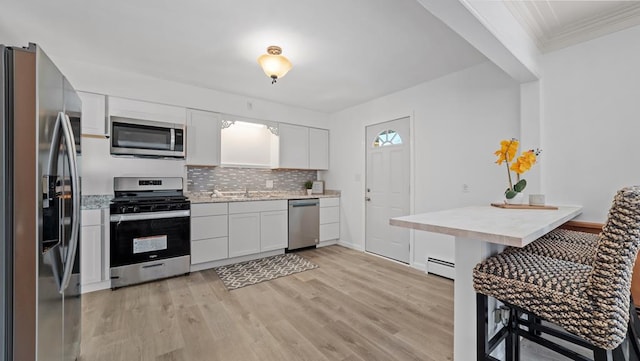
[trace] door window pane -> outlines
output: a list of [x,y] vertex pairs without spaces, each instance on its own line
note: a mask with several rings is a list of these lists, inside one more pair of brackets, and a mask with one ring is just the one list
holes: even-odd
[[381,147],[385,146],[398,145],[403,143],[401,138],[399,134],[394,130],[385,130],[380,132],[372,144],[374,148]]

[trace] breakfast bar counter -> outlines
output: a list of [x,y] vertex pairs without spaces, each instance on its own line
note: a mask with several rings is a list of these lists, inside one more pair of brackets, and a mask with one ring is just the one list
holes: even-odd
[[488,257],[501,251],[506,246],[524,247],[531,242],[577,216],[581,213],[582,206],[562,206],[555,210],[527,209],[506,209],[489,206],[476,206],[440,211],[394,218],[390,220],[390,225],[455,236],[455,274],[454,297],[454,361],[476,360],[475,292],[473,288],[472,272],[475,265]]

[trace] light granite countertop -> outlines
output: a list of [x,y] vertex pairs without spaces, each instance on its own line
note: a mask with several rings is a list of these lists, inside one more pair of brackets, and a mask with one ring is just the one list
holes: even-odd
[[107,194],[103,195],[83,195],[81,201],[81,209],[84,210],[105,209],[109,209],[110,202],[114,195],[111,194]]
[[575,217],[581,213],[582,207],[578,206],[561,206],[556,210],[503,209],[490,206],[479,206],[453,209],[394,218],[390,220],[390,225],[444,234],[471,239],[475,239],[497,244],[520,247],[524,246]]
[[[255,192],[249,192],[249,197],[245,197],[245,192],[222,192],[224,196],[218,197],[214,196],[212,192],[185,192],[185,194],[193,204],[202,203],[237,202],[255,201],[276,200],[303,199],[340,197],[340,192],[333,190],[326,190],[324,194],[317,194],[307,195],[306,192],[293,192],[289,191],[285,192],[278,191],[270,192],[261,191]],[[111,194],[103,195],[82,195],[82,210],[108,209],[113,195]]]
[[275,200],[304,199],[340,197],[340,191],[330,190],[325,190],[324,194],[317,194],[307,195],[306,192],[293,192],[289,191],[285,192],[276,191],[272,192],[260,191],[249,192],[249,197],[245,197],[245,192],[223,192],[221,196],[217,196],[211,192],[187,192],[186,195],[193,204],[202,203],[236,202],[258,201]]

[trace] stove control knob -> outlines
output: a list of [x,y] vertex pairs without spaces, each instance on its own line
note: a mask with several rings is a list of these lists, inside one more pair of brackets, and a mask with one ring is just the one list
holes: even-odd
[[127,207],[125,206],[121,206],[119,207],[118,208],[118,213],[122,214],[126,213]]
[[141,209],[137,206],[133,206],[133,211],[134,213],[138,213],[140,210]]

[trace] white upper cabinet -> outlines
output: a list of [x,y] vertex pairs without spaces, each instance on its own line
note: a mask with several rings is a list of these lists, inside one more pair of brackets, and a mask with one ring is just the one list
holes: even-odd
[[148,102],[130,99],[108,96],[108,106],[109,116],[115,116],[129,118],[164,122],[184,125],[186,122],[186,108],[157,103]]
[[82,111],[81,134],[88,135],[105,136],[109,134],[106,118],[106,96],[100,94],[83,92],[78,92],[82,102]]
[[329,131],[324,129],[309,128],[309,169],[320,170],[329,170]]
[[309,128],[307,127],[280,123],[279,126],[279,161],[276,167],[280,168],[305,169],[309,169]]
[[186,164],[197,166],[216,166],[220,165],[220,156],[221,130],[219,114],[216,113],[187,109],[187,122],[186,126],[187,138],[187,145]]
[[280,123],[279,126],[278,152],[275,156],[277,161],[273,163],[273,168],[309,169],[316,170],[327,170],[329,167],[329,131],[324,129],[310,128],[302,126]]

